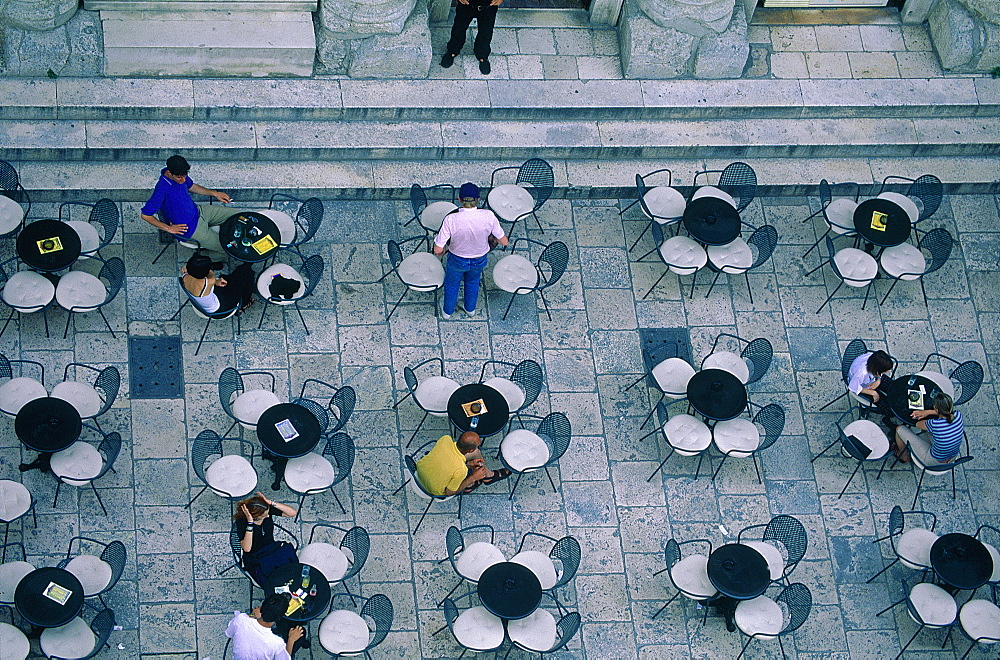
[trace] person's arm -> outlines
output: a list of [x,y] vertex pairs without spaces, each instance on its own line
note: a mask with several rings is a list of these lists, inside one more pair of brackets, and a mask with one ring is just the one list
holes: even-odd
[[509,240],[503,230],[495,213],[493,215],[493,226],[491,230],[491,235],[496,238],[499,244],[505,247],[509,244]]
[[253,543],[253,532],[255,528],[255,524],[249,511],[245,505],[241,505],[241,512],[245,517],[245,529],[239,534],[240,538],[241,547],[244,553],[248,553],[251,551]]
[[158,219],[155,215],[157,211],[161,208],[166,195],[166,191],[162,184],[158,183],[146,204],[140,210],[140,217],[149,224],[160,230],[176,235],[184,234],[187,230],[187,225],[182,224],[172,225]]
[[295,643],[304,635],[304,628],[301,626],[295,626],[289,630],[286,645],[286,651],[290,657],[293,652]]
[[484,466],[477,466],[469,476],[464,479],[456,490],[451,490],[447,487],[445,487],[445,494],[451,496],[462,492],[474,483],[486,477],[488,473]]
[[864,394],[870,397],[874,402],[878,402],[880,398],[880,395],[877,391],[877,389],[881,383],[881,379],[879,378],[874,381],[867,387],[862,388],[858,394]]
[[194,193],[212,197],[223,203],[229,203],[232,201],[229,195],[224,192],[208,189],[198,184],[192,184],[189,190]]
[[264,499],[264,501],[267,506],[278,510],[282,517],[294,517],[297,513],[296,509],[288,505],[269,500],[261,493],[257,491],[257,495]]

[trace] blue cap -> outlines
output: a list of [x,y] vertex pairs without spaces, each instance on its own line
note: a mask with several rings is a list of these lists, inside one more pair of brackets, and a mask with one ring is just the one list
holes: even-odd
[[460,199],[466,199],[470,198],[475,199],[480,199],[480,189],[475,183],[467,182],[460,187],[459,195]]

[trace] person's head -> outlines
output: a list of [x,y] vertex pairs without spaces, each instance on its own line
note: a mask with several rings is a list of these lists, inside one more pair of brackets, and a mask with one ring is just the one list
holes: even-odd
[[259,607],[254,608],[254,613],[259,620],[265,623],[273,624],[281,619],[287,610],[290,600],[290,594],[284,593],[276,593],[266,597]]
[[459,196],[463,207],[470,208],[476,207],[480,198],[480,189],[475,183],[467,182],[460,187]]
[[246,518],[241,511],[244,505],[254,519],[259,519],[268,512],[269,508],[264,497],[260,495],[255,495],[237,503],[236,509],[233,518],[237,520],[242,520]]
[[933,406],[936,412],[950,422],[953,420],[954,414],[954,403],[952,397],[945,393],[941,392],[936,395],[933,400]]
[[869,357],[866,364],[868,372],[875,376],[880,376],[889,372],[893,367],[893,360],[885,351],[877,350],[872,353]]
[[460,436],[457,442],[457,447],[462,454],[466,454],[478,449],[481,443],[481,438],[475,431],[467,431]]
[[190,166],[188,162],[184,157],[175,154],[167,159],[166,164],[166,170],[165,175],[172,180],[178,183],[184,183],[190,170]]
[[195,252],[189,259],[186,265],[187,274],[196,279],[203,279],[207,277],[212,269],[212,260],[207,255]]

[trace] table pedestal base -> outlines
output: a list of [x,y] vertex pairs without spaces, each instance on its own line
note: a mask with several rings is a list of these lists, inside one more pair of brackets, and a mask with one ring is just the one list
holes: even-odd
[[23,463],[19,465],[19,471],[24,472],[33,469],[37,469],[44,473],[50,472],[50,468],[51,454],[45,453],[39,453],[36,459],[30,463]]
[[707,601],[707,605],[716,608],[717,613],[725,618],[726,627],[729,632],[735,632],[736,628],[734,618],[735,614],[735,610],[738,604],[737,600],[727,596],[721,595]]
[[264,449],[262,451],[262,457],[272,463],[272,470],[275,475],[275,480],[270,487],[274,491],[280,490],[286,467],[288,460],[287,458],[278,456]]

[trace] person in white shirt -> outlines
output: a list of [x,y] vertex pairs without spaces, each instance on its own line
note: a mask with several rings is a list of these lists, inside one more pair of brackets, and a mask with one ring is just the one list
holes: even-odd
[[877,351],[865,353],[857,357],[852,363],[849,370],[848,389],[855,394],[872,401],[875,408],[885,416],[883,421],[889,426],[896,426],[885,395],[889,382],[888,376],[894,365],[892,358],[883,350]]
[[260,606],[254,608],[251,615],[241,612],[235,612],[226,630],[226,634],[233,642],[233,660],[290,660],[295,644],[304,634],[304,630],[300,625],[289,629],[287,642],[272,631],[272,627],[282,618],[288,606],[289,598],[288,594],[272,594],[265,599]]
[[492,211],[478,208],[480,193],[479,187],[472,183],[465,183],[460,188],[459,196],[463,206],[446,216],[434,241],[433,253],[438,256],[448,253],[445,270],[444,293],[442,316],[446,320],[451,318],[457,305],[459,286],[464,282],[464,309],[469,316],[475,316],[482,272],[487,264],[487,256],[491,248],[489,239],[492,235],[502,247],[508,245],[508,239],[500,226],[498,218]]

